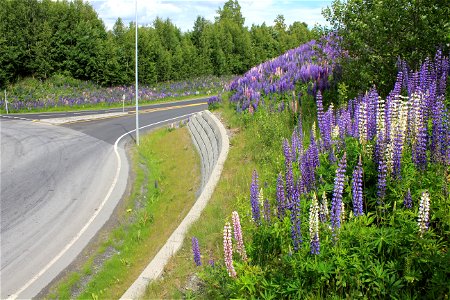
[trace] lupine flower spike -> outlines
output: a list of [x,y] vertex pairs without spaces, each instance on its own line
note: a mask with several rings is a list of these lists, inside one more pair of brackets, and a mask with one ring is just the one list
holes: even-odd
[[194,263],[195,261],[196,266],[200,266],[202,265],[201,261],[201,257],[200,253],[198,240],[196,237],[192,237],[192,248],[194,259]]
[[314,192],[312,202],[310,208],[309,220],[310,242],[310,248],[311,254],[319,254],[320,252],[319,230],[319,206],[316,194]]
[[264,209],[264,220],[268,223],[270,223],[271,219],[271,209],[269,200],[266,198],[264,201],[263,207]]
[[344,178],[347,164],[346,157],[346,152],[344,154],[340,161],[339,160],[338,168],[336,171],[336,175],[334,184],[334,188],[332,201],[331,206],[331,224],[333,235],[335,238],[338,230],[341,226],[341,217],[342,201],[342,197],[344,185]]
[[362,188],[362,166],[361,155],[359,158],[358,164],[353,171],[352,188],[353,211],[355,217],[363,215],[363,209]]
[[232,219],[234,230],[234,236],[237,243],[237,251],[240,255],[244,261],[247,261],[247,257],[245,247],[243,242],[242,231],[240,223],[240,219],[237,211],[233,211],[232,214]]
[[419,233],[421,237],[422,237],[424,233],[428,230],[429,226],[429,216],[430,202],[430,198],[428,192],[423,192],[420,200],[418,218]]
[[227,222],[224,227],[223,238],[224,256],[225,260],[225,264],[227,268],[229,276],[232,277],[236,277],[236,272],[233,265],[233,258],[232,256],[233,252],[232,245],[231,228],[230,223]]
[[412,198],[411,193],[409,188],[404,198],[404,202],[403,203],[405,208],[410,209],[412,208]]
[[324,190],[322,196],[322,201],[320,204],[320,209],[319,213],[320,221],[324,223],[325,222],[327,222],[329,218],[329,214],[328,203],[326,193]]
[[250,198],[252,210],[252,217],[254,221],[258,224],[260,223],[260,213],[259,196],[259,192],[258,175],[256,171],[254,169],[252,177],[252,181],[250,189]]

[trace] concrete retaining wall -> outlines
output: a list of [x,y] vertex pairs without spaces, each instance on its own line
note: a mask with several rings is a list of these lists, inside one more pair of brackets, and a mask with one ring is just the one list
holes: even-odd
[[209,112],[201,112],[193,115],[188,123],[188,127],[193,141],[200,155],[201,163],[201,172],[202,176],[200,192],[202,191],[216,164],[219,156],[219,151],[221,148],[222,140],[220,137],[220,131],[217,125],[210,116],[213,115]]

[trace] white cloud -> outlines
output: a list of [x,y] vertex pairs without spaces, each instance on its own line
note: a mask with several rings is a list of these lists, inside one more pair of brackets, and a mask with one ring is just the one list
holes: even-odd
[[[246,21],[244,25],[261,24],[264,22],[268,25],[272,25],[277,15],[282,14],[285,18],[286,24],[289,25],[296,21],[306,22],[311,28],[315,23],[325,24],[325,21],[321,14],[321,9],[331,3],[331,0],[320,1],[270,0],[242,0],[238,2],[241,6],[241,11]],[[219,7],[223,7],[225,0],[137,0],[138,6],[138,23],[143,24],[151,24],[154,19],[158,16],[164,19],[170,18],[174,24],[183,31],[192,30],[196,18],[200,15],[213,22]],[[135,20],[135,0],[88,0],[97,12],[100,18],[104,21],[107,28],[111,29],[118,17],[122,18],[125,24]]]

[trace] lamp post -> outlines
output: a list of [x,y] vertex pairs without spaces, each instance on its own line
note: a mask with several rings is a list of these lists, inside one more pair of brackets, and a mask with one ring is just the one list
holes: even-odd
[[139,121],[138,102],[138,28],[137,7],[137,0],[135,0],[135,87],[136,107],[136,143],[139,147]]

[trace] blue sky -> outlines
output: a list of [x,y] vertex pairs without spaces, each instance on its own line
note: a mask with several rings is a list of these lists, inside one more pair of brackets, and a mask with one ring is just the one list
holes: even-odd
[[[332,0],[303,1],[305,0],[240,0],[241,11],[245,19],[245,25],[250,27],[253,24],[261,24],[265,21],[267,25],[273,25],[274,20],[278,14],[282,14],[285,18],[287,26],[296,21],[306,22],[310,28],[316,24],[327,25],[321,14],[321,10],[327,6],[331,5]],[[138,24],[150,24],[158,16],[164,19],[169,17],[173,23],[183,31],[192,30],[195,20],[198,15],[202,16],[209,20],[213,21],[219,7],[222,7],[226,0],[211,0],[207,1],[183,0],[138,0]],[[94,8],[109,30],[119,16],[127,24],[135,19],[135,0],[87,0]]]

